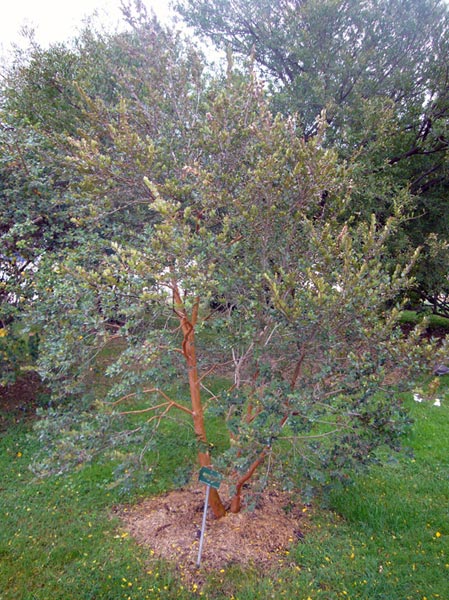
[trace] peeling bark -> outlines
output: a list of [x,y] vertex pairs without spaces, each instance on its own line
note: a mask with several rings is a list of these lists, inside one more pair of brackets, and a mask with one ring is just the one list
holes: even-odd
[[[199,298],[195,303],[189,320],[186,310],[179,292],[178,286],[174,282],[173,287],[173,295],[175,306],[175,311],[179,319],[183,335],[182,351],[186,362],[191,400],[192,414],[195,435],[200,449],[198,452],[198,463],[202,467],[211,465],[210,453],[206,450],[202,450],[207,447],[207,439],[204,421],[203,409],[201,399],[200,379],[198,371],[195,342],[195,325],[197,320],[199,304]],[[221,518],[226,514],[226,510],[222,502],[217,490],[212,488],[210,491],[209,502],[215,518]]]

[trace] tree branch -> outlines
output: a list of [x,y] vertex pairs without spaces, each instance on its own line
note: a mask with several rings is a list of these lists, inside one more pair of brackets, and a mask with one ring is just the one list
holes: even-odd
[[140,410],[122,412],[119,414],[127,414],[143,412],[147,412],[159,408],[168,404],[177,408],[192,415],[193,413],[191,410],[175,401],[162,391],[158,388],[150,388],[142,390],[141,392],[136,392],[130,393],[124,396],[113,402],[104,402],[112,407],[139,394],[143,393],[147,394],[152,393],[156,393],[160,395],[167,400],[166,402],[155,406]]

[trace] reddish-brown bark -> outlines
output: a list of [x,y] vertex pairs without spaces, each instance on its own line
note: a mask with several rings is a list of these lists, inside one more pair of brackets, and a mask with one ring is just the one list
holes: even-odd
[[[174,309],[179,321],[183,333],[182,352],[186,362],[191,400],[192,415],[195,434],[200,448],[207,448],[207,440],[201,396],[200,378],[198,371],[195,342],[195,326],[198,318],[199,298],[195,301],[190,318],[187,311],[176,282],[172,282],[173,290]],[[242,501],[241,497],[244,484],[252,477],[257,469],[264,461],[268,451],[266,446],[243,475],[237,481],[235,493],[231,500],[230,512],[236,513],[240,511]],[[226,510],[216,489],[211,489],[209,498],[211,508],[215,517],[220,518],[226,514]],[[300,374],[303,361],[305,357],[305,347],[303,346],[293,373],[290,387],[294,389]],[[198,450],[198,460],[200,466],[210,466],[212,462],[208,450]],[[251,423],[262,410],[250,404],[246,417],[247,423]],[[281,420],[281,427],[288,418],[288,404],[285,415]]]
[[[182,351],[186,362],[191,400],[192,414],[195,435],[200,448],[207,448],[207,440],[201,396],[200,380],[197,363],[195,343],[195,326],[198,314],[199,300],[195,302],[190,319],[189,318],[177,286],[174,282],[173,287],[173,295],[175,307],[175,311],[179,319],[183,335]],[[210,489],[209,502],[215,518],[220,518],[226,514],[226,510],[216,489]],[[198,459],[200,466],[211,466],[210,453],[206,450],[198,450]]]
[[[243,486],[254,474],[257,469],[263,462],[269,449],[266,446],[262,451],[259,456],[251,465],[244,475],[239,478],[237,482],[235,494],[231,500],[231,504],[230,511],[236,513],[240,512],[241,506],[241,493]],[[302,366],[306,353],[306,345],[303,345],[294,370],[290,384],[291,389],[293,390],[300,375]],[[246,416],[246,422],[250,423],[260,414],[261,410],[259,407],[255,408],[252,404],[249,404]],[[281,419],[280,425],[283,427],[289,416],[289,405],[287,401],[285,406],[286,412],[284,416]]]
[[231,501],[230,511],[234,513],[238,513],[241,508],[241,492],[244,484],[249,480],[260,465],[264,460],[267,453],[267,448],[264,448],[257,459],[255,460],[245,474],[238,480],[235,493]]

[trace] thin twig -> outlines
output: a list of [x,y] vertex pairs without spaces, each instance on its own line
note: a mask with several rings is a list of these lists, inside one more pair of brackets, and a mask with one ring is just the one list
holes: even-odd
[[140,392],[136,392],[128,394],[113,402],[104,402],[111,406],[116,405],[125,400],[135,396],[141,393],[156,393],[160,395],[168,401],[155,407],[150,407],[146,409],[142,409],[141,411],[129,411],[119,413],[121,414],[128,414],[140,412],[147,412],[156,408],[164,406],[168,404],[177,408],[192,415],[193,413],[191,410],[181,404],[178,403],[172,399],[166,394],[158,388],[148,388],[150,389],[145,389]]
[[168,405],[170,406],[170,402],[166,402],[161,404],[143,409],[138,409],[126,411],[121,411],[123,412],[117,413],[121,416],[131,414],[140,414],[145,413],[159,409]]

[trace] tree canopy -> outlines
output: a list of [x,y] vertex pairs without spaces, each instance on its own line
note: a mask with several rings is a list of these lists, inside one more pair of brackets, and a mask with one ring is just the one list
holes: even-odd
[[[199,465],[215,465],[226,473],[231,486],[230,510],[240,510],[244,485],[266,464],[266,476],[278,476],[287,485],[296,485],[298,472],[305,482],[324,485],[375,459],[378,446],[397,447],[407,420],[397,391],[436,356],[432,345],[420,344],[420,330],[403,335],[397,323],[397,299],[411,287],[410,273],[420,252],[407,241],[397,262],[391,248],[400,243],[414,197],[385,167],[385,149],[400,139],[388,134],[397,127],[402,136],[401,115],[385,95],[367,98],[362,124],[375,133],[362,160],[355,160],[359,130],[351,124],[351,152],[342,153],[344,122],[323,111],[305,135],[304,117],[273,112],[272,97],[254,67],[233,68],[230,58],[226,75],[205,74],[204,62],[195,47],[142,13],[128,15],[130,31],[105,38],[85,33],[77,47],[34,51],[19,72],[13,71],[3,94],[4,135],[9,137],[1,167],[5,176],[0,198],[8,211],[1,232],[10,256],[40,262],[28,284],[26,323],[40,333],[39,371],[53,390],[52,407],[37,426],[54,462],[43,456],[36,470],[62,469],[102,453],[115,452],[126,438],[139,444],[141,457],[155,441],[162,419],[176,411],[192,421]],[[221,453],[214,455],[205,424],[209,417],[219,418],[228,440]],[[1,303],[9,310],[13,291],[21,293],[25,281],[11,271]],[[92,386],[92,369],[101,369],[105,385],[100,391]],[[211,500],[217,517],[226,509],[215,491]],[[387,204],[385,210],[373,210],[376,189]],[[369,116],[389,107],[384,124]],[[112,347],[109,363],[98,364],[98,356]],[[219,390],[212,392],[211,377],[223,380]]]
[[183,18],[199,33],[208,37],[220,47],[246,58],[252,56],[271,87],[273,108],[287,114],[298,114],[306,137],[315,135],[318,115],[325,111],[327,123],[326,143],[338,148],[341,156],[357,165],[358,183],[363,192],[355,195],[350,210],[354,216],[368,217],[374,211],[380,219],[392,213],[392,190],[409,189],[413,196],[409,219],[401,229],[401,243],[391,249],[394,258],[399,256],[403,247],[422,245],[424,250],[414,272],[421,297],[436,303],[448,292],[446,260],[435,249],[435,240],[447,241],[447,213],[448,173],[447,169],[449,92],[447,64],[449,37],[449,15],[447,5],[439,0],[316,1],[312,0],[281,1],[223,0],[205,1],[181,0],[176,3]]
[[[44,256],[57,255],[64,247],[73,248],[83,244],[88,235],[108,238],[130,234],[142,225],[142,215],[138,212],[149,192],[142,182],[151,149],[145,138],[165,144],[164,159],[159,161],[159,172],[169,173],[176,159],[176,147],[182,143],[182,132],[201,107],[201,59],[191,45],[184,44],[178,36],[163,28],[155,19],[128,11],[129,32],[101,36],[88,28],[72,45],[57,45],[45,50],[33,44],[27,52],[19,53],[12,65],[6,67],[1,90],[1,164],[0,200],[1,204],[0,244],[1,285],[0,289],[3,367],[1,376],[11,378],[21,363],[16,360],[18,347],[23,346],[19,323],[27,301],[35,296],[32,287],[36,265]],[[80,179],[66,158],[75,146],[89,152],[92,139],[96,139],[97,170],[81,184],[89,186],[90,196],[87,200],[78,186]],[[126,102],[132,100],[134,110],[125,117],[133,120],[143,139],[135,147],[130,140],[120,139],[123,131],[120,124]],[[103,214],[101,226],[95,216],[95,212]],[[139,26],[139,18],[147,19],[145,27]],[[76,224],[85,224],[82,234]],[[126,147],[128,154],[123,152],[119,145]],[[107,217],[108,227],[103,226]]]

